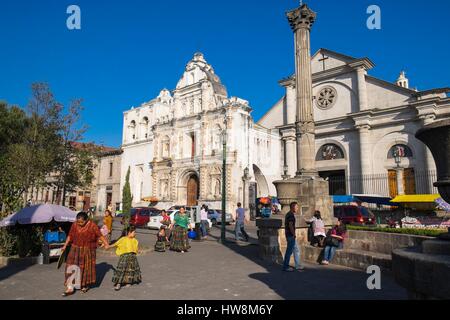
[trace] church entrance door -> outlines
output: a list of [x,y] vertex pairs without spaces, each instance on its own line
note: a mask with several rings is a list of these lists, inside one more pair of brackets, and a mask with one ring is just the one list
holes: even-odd
[[199,182],[198,177],[194,175],[189,178],[187,185],[187,206],[196,206],[198,205],[199,193]]
[[[403,171],[403,181],[402,181],[404,193],[407,195],[416,194],[416,188],[415,173],[414,168],[404,168]],[[397,186],[397,170],[388,170],[389,182],[389,192],[391,198],[395,198],[399,192]]]

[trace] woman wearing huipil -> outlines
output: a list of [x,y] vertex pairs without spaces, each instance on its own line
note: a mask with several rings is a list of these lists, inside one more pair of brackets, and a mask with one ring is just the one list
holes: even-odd
[[81,289],[82,293],[86,293],[96,282],[96,251],[99,240],[107,250],[109,246],[107,239],[102,235],[98,226],[93,222],[89,220],[87,213],[81,211],[77,216],[71,228],[65,244],[62,249],[64,252],[70,244],[70,250],[67,256],[65,278],[65,283],[66,289],[63,295],[65,297],[74,294],[76,289]]

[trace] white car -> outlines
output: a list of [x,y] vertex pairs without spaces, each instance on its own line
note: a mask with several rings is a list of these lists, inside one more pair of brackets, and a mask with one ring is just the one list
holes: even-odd
[[[147,225],[148,228],[151,229],[155,229],[159,230],[162,224],[161,222],[163,218],[162,217],[161,215],[157,215],[159,216],[154,216],[150,217],[150,219]],[[172,222],[174,221],[175,215],[179,213],[179,210],[170,210],[166,212],[169,216]],[[213,225],[211,220],[209,219],[207,219],[209,226],[210,229],[212,226]],[[191,221],[191,217],[190,220],[191,228],[195,227],[194,226]]]

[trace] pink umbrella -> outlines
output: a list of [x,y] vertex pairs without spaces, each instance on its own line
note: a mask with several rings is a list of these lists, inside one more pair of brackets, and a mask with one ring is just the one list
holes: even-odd
[[18,222],[15,219],[15,215],[16,215],[15,213],[5,218],[1,221],[0,222],[0,227],[6,227],[15,225]]
[[77,213],[65,207],[61,206],[48,204],[43,205],[39,205],[27,207],[12,215],[6,218],[0,222],[0,227],[10,226],[18,223],[23,225],[34,224],[43,224],[48,223],[54,220],[57,222],[75,222]]

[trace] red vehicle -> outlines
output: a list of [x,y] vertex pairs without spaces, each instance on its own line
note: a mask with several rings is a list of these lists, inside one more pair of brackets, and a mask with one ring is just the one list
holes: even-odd
[[136,227],[147,227],[147,225],[149,221],[151,216],[157,216],[160,214],[160,210],[156,209],[157,208],[142,207],[138,207],[136,208],[132,208],[131,210],[130,221],[130,225],[132,225]]
[[343,223],[348,224],[371,225],[376,225],[376,220],[374,215],[368,208],[360,206],[349,205],[347,206],[338,206],[334,207],[334,216],[342,221]]

